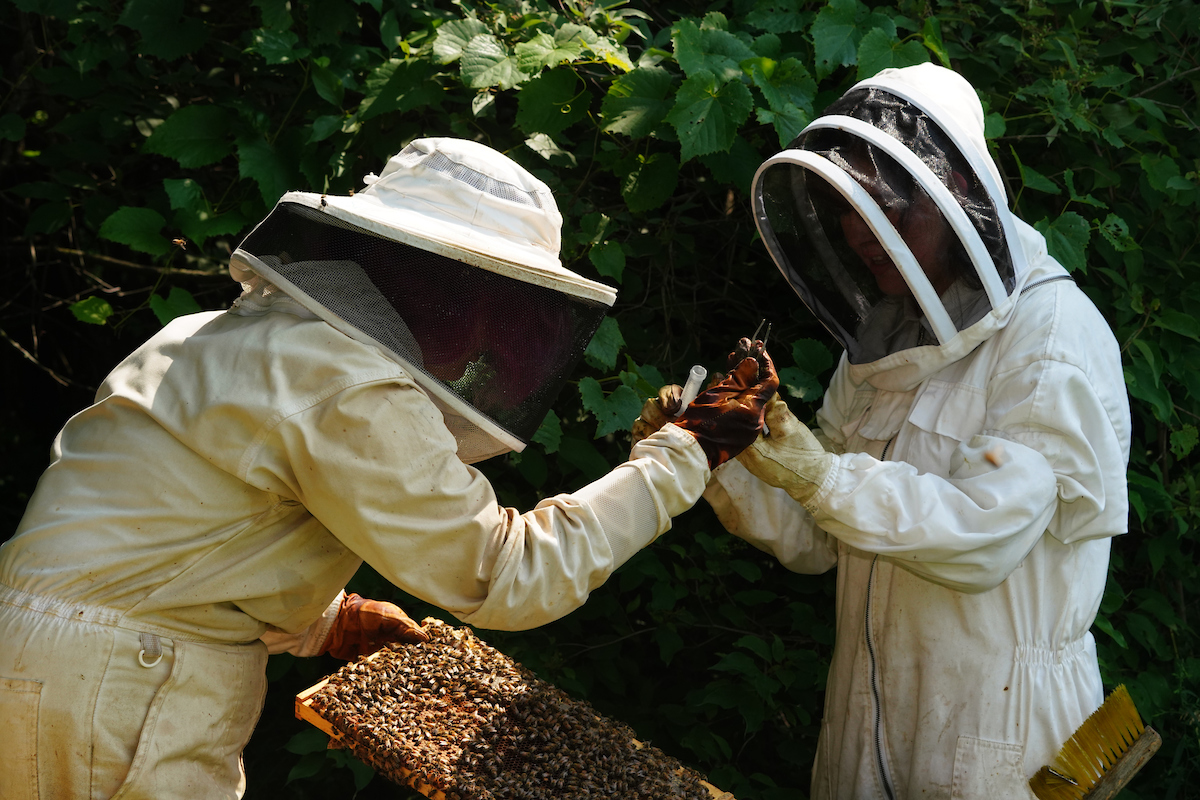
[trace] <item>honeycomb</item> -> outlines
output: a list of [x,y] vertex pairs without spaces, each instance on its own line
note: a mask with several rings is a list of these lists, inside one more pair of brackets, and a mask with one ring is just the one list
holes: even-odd
[[571,800],[575,798],[625,798],[643,800],[733,800],[731,795],[716,790],[699,774],[657,748],[637,741],[633,729],[600,715],[586,702],[573,698],[477,638],[472,631],[429,618],[422,622],[431,639],[427,643],[393,645],[350,663],[298,698],[298,716],[311,716],[345,748],[387,778],[437,800]]

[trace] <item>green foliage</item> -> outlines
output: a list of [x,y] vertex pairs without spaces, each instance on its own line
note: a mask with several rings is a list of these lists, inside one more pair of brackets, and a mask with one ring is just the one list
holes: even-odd
[[[1196,120],[1200,7],[1185,0],[1122,3],[1075,0],[898,0],[894,2],[759,0],[628,4],[623,2],[304,0],[203,5],[153,0],[0,0],[7,49],[0,123],[7,297],[0,318],[10,374],[28,391],[7,393],[4,440],[18,468],[3,477],[4,514],[13,528],[54,432],[124,354],[178,312],[226,306],[239,290],[223,272],[229,252],[285,190],[347,193],[413,137],[441,134],[479,139],[509,154],[550,183],[565,217],[563,260],[572,269],[620,288],[617,306],[527,451],[483,465],[503,502],[523,509],[602,474],[627,454],[629,426],[645,398],[698,363],[719,371],[732,344],[766,316],[789,403],[811,417],[833,364],[833,345],[776,272],[756,236],[747,194],[753,170],[854,82],[883,68],[933,60],[965,73],[985,100],[986,128],[1015,210],[1038,229],[1109,320],[1121,344],[1134,414],[1130,535],[1114,540],[1111,578],[1095,629],[1106,685],[1124,681],[1167,744],[1134,783],[1137,797],[1183,797],[1200,773],[1200,653],[1190,626],[1200,588],[1194,532],[1200,513],[1196,452],[1200,388],[1200,285],[1197,281],[1200,144]],[[807,789],[832,634],[832,576],[798,577],[726,534],[702,504],[619,571],[578,613],[535,632],[484,635],[549,679],[589,700],[745,800],[800,796]],[[250,795],[395,794],[290,718],[290,697],[336,665],[274,659],[267,712],[248,751]],[[413,613],[439,613],[397,593],[365,568],[355,583],[365,593],[397,598]]]

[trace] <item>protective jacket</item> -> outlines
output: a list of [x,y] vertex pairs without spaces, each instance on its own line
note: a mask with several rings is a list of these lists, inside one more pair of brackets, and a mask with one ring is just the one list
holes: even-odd
[[[1103,699],[1094,641],[1090,632],[1106,582],[1110,537],[1127,531],[1126,467],[1130,444],[1130,419],[1118,347],[1103,317],[1047,251],[1043,236],[1002,209],[1012,265],[997,304],[947,336],[916,337],[882,358],[857,362],[843,354],[818,413],[819,435],[836,458],[807,508],[732,461],[718,469],[705,495],[726,527],[796,572],[819,573],[837,566],[837,631],[812,782],[813,798],[1032,798],[1027,782]],[[972,141],[960,145],[986,154],[977,100],[965,114]],[[932,116],[947,112],[935,102],[922,106]],[[872,351],[860,336],[858,353]]]
[[[693,437],[671,425],[637,446],[630,461],[577,492],[548,498],[527,514],[501,505],[481,472],[461,462],[440,410],[393,358],[340,332],[282,294],[268,304],[242,303],[230,311],[200,313],[175,320],[118,366],[100,388],[95,404],[71,418],[55,442],[53,456],[15,536],[0,549],[0,705],[38,722],[43,757],[58,745],[48,734],[76,735],[85,782],[93,745],[89,733],[116,675],[137,684],[142,634],[161,636],[164,659],[145,699],[118,707],[130,725],[141,761],[154,764],[164,738],[190,736],[182,758],[157,761],[157,777],[131,774],[129,780],[158,780],[122,796],[225,796],[261,701],[264,648],[256,640],[271,629],[296,634],[317,621],[364,559],[396,586],[482,628],[525,630],[572,611],[625,560],[669,527],[670,519],[697,500],[710,474],[704,453]],[[178,702],[170,725],[137,739],[160,684]],[[249,655],[250,689],[223,686],[221,652]],[[191,644],[207,649],[202,674],[170,672]],[[34,649],[47,620],[54,621],[57,659]],[[79,662],[64,659],[75,640],[101,641]],[[79,683],[79,671],[88,673],[89,693],[60,694],[56,682]],[[44,797],[91,791],[85,785],[43,785]],[[224,722],[208,732],[194,720],[214,713]],[[183,764],[193,771],[172,784],[172,768]],[[33,689],[45,685],[40,713]]]

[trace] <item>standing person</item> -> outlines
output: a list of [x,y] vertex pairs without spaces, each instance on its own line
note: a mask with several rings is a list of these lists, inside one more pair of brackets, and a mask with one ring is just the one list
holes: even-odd
[[811,433],[779,400],[770,403],[764,436],[716,474],[705,495],[726,528],[802,574],[837,568],[837,630],[812,781],[812,798],[1032,798],[1027,782],[1104,699],[1091,627],[1105,586],[1111,537],[1127,531],[1126,471],[1131,425],[1118,346],[1102,315],[1047,252],[1045,238],[1009,211],[998,170],[988,154],[980,103],[969,83],[949,69],[927,64],[882,73],[853,87],[758,171],[752,188],[756,223],[773,258],[796,292],[845,349]]
[[0,797],[238,797],[246,786],[240,756],[262,707],[267,651],[356,657],[389,641],[420,641],[426,634],[396,606],[344,594],[342,588],[364,560],[400,588],[482,628],[520,630],[544,624],[576,609],[623,562],[670,527],[670,519],[696,502],[714,468],[755,439],[777,380],[751,360],[700,398],[673,424],[637,445],[630,460],[579,491],[549,498],[527,513],[502,506],[474,462],[526,446],[616,295],[613,290],[568,271],[559,262],[561,218],[549,188],[505,156],[476,142],[436,138],[413,141],[360,193],[345,197],[289,192],[234,252],[229,270],[245,291],[228,311],[199,313],[175,320],[113,369],[93,404],[67,422],[15,536],[0,549],[0,714],[8,732],[0,754]]

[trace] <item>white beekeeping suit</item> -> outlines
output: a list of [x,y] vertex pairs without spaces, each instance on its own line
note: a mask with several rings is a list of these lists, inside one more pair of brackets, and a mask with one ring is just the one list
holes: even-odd
[[67,422],[15,536],[0,548],[0,711],[13,743],[0,748],[0,797],[204,798],[241,796],[245,783],[239,758],[263,704],[267,648],[317,653],[340,628],[341,590],[364,560],[400,588],[480,627],[517,630],[541,625],[571,612],[625,560],[669,528],[671,518],[696,502],[716,464],[705,439],[736,430],[728,457],[755,438],[772,385],[733,386],[707,396],[758,414],[708,412],[703,430],[690,429],[691,413],[635,447],[630,461],[574,493],[551,496],[526,513],[500,505],[486,477],[469,464],[525,446],[616,296],[613,290],[567,271],[558,260],[561,218],[549,188],[504,155],[468,140],[420,139],[407,146],[365,190],[349,197],[289,192],[232,255],[231,271],[245,291],[230,310],[177,318],[113,369],[93,404]]
[[853,87],[784,150],[764,162],[754,181],[755,218],[771,255],[801,298],[845,348],[818,415],[816,438],[778,402],[767,411],[767,435],[715,474],[706,496],[727,528],[800,573],[837,568],[837,632],[812,783],[813,798],[1032,798],[1027,782],[1103,699],[1094,641],[1089,631],[1103,594],[1111,537],[1127,531],[1126,467],[1130,443],[1130,417],[1117,344],[1103,317],[1048,252],[1043,236],[1010,213],[996,166],[987,153],[980,102],[967,82],[950,70],[928,64],[884,72]]

